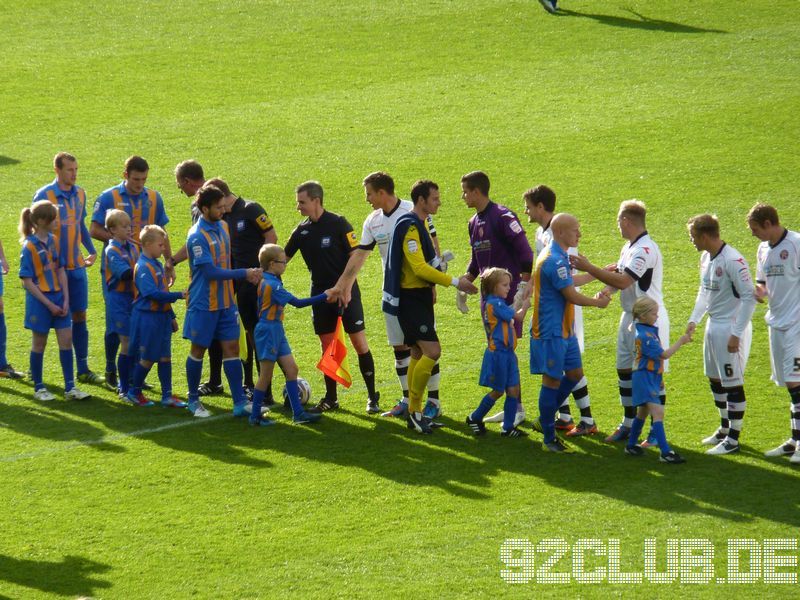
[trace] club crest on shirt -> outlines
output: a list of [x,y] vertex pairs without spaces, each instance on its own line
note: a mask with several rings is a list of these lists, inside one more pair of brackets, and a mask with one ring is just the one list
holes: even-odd
[[782,260],[786,260],[787,259],[789,255],[787,250],[785,249],[781,251],[780,255],[779,255]]
[[326,248],[331,246],[331,237],[329,236],[324,236],[321,240],[321,246],[322,248]]
[[715,274],[718,278],[719,277],[723,275],[723,270],[721,266],[717,266],[715,270]]
[[244,220],[240,220],[236,222],[236,228],[238,232],[244,231],[245,227],[245,222]]

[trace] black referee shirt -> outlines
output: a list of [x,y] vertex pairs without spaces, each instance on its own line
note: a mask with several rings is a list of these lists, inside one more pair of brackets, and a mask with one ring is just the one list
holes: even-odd
[[358,240],[352,227],[345,218],[325,210],[316,223],[308,219],[300,223],[292,233],[285,249],[286,257],[292,257],[299,250],[311,274],[312,290],[317,293],[334,286],[345,269],[351,251],[358,246]]
[[222,216],[228,225],[231,242],[232,268],[248,268],[259,267],[258,253],[264,242],[264,234],[273,228],[272,223],[263,207],[256,202],[248,201],[238,197],[232,206],[230,211]]

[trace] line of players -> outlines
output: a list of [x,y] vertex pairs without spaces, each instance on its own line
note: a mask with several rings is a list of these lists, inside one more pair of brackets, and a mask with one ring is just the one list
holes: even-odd
[[[543,374],[540,415],[534,426],[545,432],[545,448],[559,452],[568,448],[553,435],[556,427],[576,436],[597,433],[589,402],[588,385],[579,365],[583,344],[580,304],[606,306],[612,292],[621,291],[622,312],[617,347],[617,367],[624,420],[607,441],[627,440],[636,415],[632,390],[633,373],[637,358],[632,312],[635,299],[647,295],[659,304],[658,332],[664,347],[669,346],[669,323],[661,292],[663,265],[660,250],[645,230],[645,205],[634,200],[623,203],[616,219],[625,243],[617,263],[601,269],[575,251],[580,234],[576,219],[566,217],[561,238],[554,226],[555,194],[544,185],[523,194],[530,223],[536,222],[537,267],[523,230],[514,212],[489,200],[489,179],[480,171],[462,177],[462,199],[477,211],[470,221],[471,263],[462,278],[442,277],[441,254],[430,217],[439,207],[438,185],[429,181],[419,181],[412,191],[412,202],[402,201],[394,194],[394,181],[379,171],[364,179],[366,198],[374,210],[365,221],[359,244],[347,221],[322,209],[322,187],[310,181],[297,189],[298,210],[307,218],[294,232],[285,252],[287,261],[299,249],[312,273],[312,295],[326,285],[329,299],[340,298],[345,308],[345,323],[357,350],[369,393],[368,412],[379,412],[378,395],[374,388],[374,368],[368,351],[355,279],[369,252],[378,244],[384,267],[384,315],[404,398],[385,416],[406,416],[410,427],[427,434],[441,411],[438,400],[438,360],[440,351],[433,318],[433,283],[452,285],[469,294],[478,290],[470,283],[489,267],[505,267],[512,277],[505,303],[519,305],[534,292],[531,350],[532,371]],[[756,299],[770,297],[768,321],[774,381],[788,387],[792,402],[792,437],[768,455],[789,455],[799,463],[800,419],[800,314],[797,234],[781,227],[775,208],[758,204],[748,215],[748,225],[759,240],[757,285],[752,285],[746,260],[719,237],[719,223],[710,215],[699,215],[688,223],[693,243],[701,253],[702,284],[686,333],[690,336],[706,312],[709,316],[704,345],[705,368],[720,415],[720,428],[702,442],[711,445],[710,454],[736,453],[745,406],[743,376],[750,345],[750,319]],[[193,341],[187,367],[191,404],[198,416],[206,414],[197,394],[204,351],[217,339],[223,346],[223,363],[237,408],[244,404],[238,355],[238,320],[231,280],[249,280],[255,286],[261,279],[261,269],[230,271],[230,240],[208,224],[220,222],[224,206],[205,212],[194,203],[194,241],[172,255],[168,240],[164,237],[164,283],[174,282],[174,265],[188,256],[194,284],[208,299],[188,311],[183,335]],[[78,381],[94,383],[103,381],[88,368],[87,285],[85,270],[97,257],[85,226],[85,192],[76,185],[77,160],[63,152],[54,161],[56,180],[36,192],[33,200],[46,199],[58,209],[53,229],[66,274],[67,302],[71,318],[71,338],[78,364]],[[106,242],[111,230],[98,220],[111,206],[129,215],[131,231],[128,241],[135,245],[145,224],[165,226],[168,222],[160,194],[144,187],[149,169],[145,160],[134,156],[126,164],[123,183],[103,193],[95,206],[91,236]],[[552,306],[542,305],[548,256],[571,253],[567,269],[556,267],[557,302]],[[525,414],[517,392],[513,405],[487,421],[504,419],[503,432],[513,435]],[[314,316],[315,330],[324,345],[333,331],[324,331],[337,314],[328,307]],[[595,279],[608,286],[591,300],[582,295],[576,287]],[[326,381],[326,397],[317,405],[316,412],[338,408],[334,387]],[[200,190],[204,180],[192,186],[178,167],[176,183],[187,195]],[[566,398],[572,392],[582,416],[575,426]],[[312,257],[331,256],[336,246],[341,248],[336,263],[316,264]],[[394,260],[390,252],[398,222],[404,237],[397,239]],[[333,217],[334,236],[327,236],[323,216]],[[429,397],[424,410],[418,405],[426,387]],[[229,272],[205,272],[206,257],[216,269]],[[515,319],[515,337],[521,333],[521,319]],[[104,293],[109,289],[109,274],[104,272]],[[307,239],[321,245],[317,249],[301,242]],[[550,406],[560,407],[558,420]],[[491,327],[481,302],[488,332]],[[459,295],[459,309],[467,310]],[[163,400],[177,403],[171,394]],[[265,212],[262,219],[272,229]]]

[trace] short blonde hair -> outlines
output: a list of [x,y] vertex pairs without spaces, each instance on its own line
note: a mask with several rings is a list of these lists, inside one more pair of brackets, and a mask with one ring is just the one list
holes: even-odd
[[632,315],[635,320],[640,320],[642,317],[651,312],[658,309],[658,304],[655,300],[648,296],[642,296],[636,300],[632,308]]
[[268,269],[271,262],[278,259],[284,251],[280,245],[274,244],[264,244],[261,248],[258,255],[260,267],[264,270]]
[[130,216],[122,210],[117,209],[113,209],[106,212],[105,226],[109,231],[115,227],[131,223]]
[[513,279],[511,273],[506,269],[498,267],[492,267],[485,270],[481,275],[481,292],[483,296],[487,296],[493,294],[496,287],[504,276],[508,277],[511,282]]
[[642,226],[645,226],[646,216],[646,205],[641,200],[632,199],[621,203],[618,215],[620,217],[624,217]]
[[162,227],[152,224],[142,228],[140,235],[140,242],[143,247],[155,241],[159,238],[164,239],[168,237],[166,232]]
[[702,235],[707,235],[714,239],[719,238],[720,234],[719,219],[714,215],[706,213],[694,216],[687,221],[687,227],[691,235],[696,238]]

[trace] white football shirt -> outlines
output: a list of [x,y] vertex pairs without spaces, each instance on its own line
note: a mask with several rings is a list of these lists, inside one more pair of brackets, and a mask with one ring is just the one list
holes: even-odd
[[631,312],[633,305],[638,298],[646,295],[657,302],[661,313],[665,312],[662,291],[663,269],[663,259],[658,245],[650,237],[646,231],[633,241],[629,241],[623,246],[617,266],[617,272],[626,273],[636,280],[627,288],[621,290],[620,297],[621,306],[625,312]]
[[[413,210],[413,203],[408,200],[400,200],[390,213],[386,213],[381,209],[377,209],[370,213],[363,223],[361,239],[359,243],[359,248],[371,250],[377,245],[381,256],[382,264],[384,271],[395,225],[399,218]],[[427,220],[429,231],[432,238],[436,237],[436,232],[430,215]]]
[[776,330],[786,330],[800,321],[800,233],[788,230],[774,247],[767,242],[763,242],[758,246],[756,279],[758,283],[765,284],[769,301],[769,309],[765,317],[767,324]]

